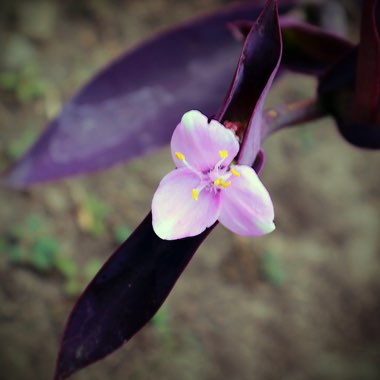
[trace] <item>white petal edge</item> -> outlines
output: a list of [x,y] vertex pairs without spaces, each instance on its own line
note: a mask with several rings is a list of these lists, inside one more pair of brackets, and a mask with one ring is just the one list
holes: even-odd
[[153,228],[155,232],[161,239],[168,240],[174,240],[192,236],[196,236],[215,223],[219,215],[220,209],[220,197],[205,190],[200,193],[197,201],[192,196],[192,189],[196,188],[199,184],[199,177],[195,174],[186,168],[180,168],[171,172],[162,179],[153,197],[152,206]]

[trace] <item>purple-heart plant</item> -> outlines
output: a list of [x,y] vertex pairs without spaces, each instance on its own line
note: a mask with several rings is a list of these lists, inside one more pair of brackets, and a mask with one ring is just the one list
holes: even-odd
[[[58,360],[55,379],[62,379],[79,369],[109,354],[129,339],[150,320],[165,300],[178,278],[202,242],[216,225],[216,220],[220,215],[220,209],[212,215],[214,220],[207,219],[207,211],[202,207],[197,210],[202,219],[194,222],[199,224],[194,231],[172,227],[173,234],[160,237],[160,230],[169,230],[161,227],[156,222],[172,224],[162,204],[157,212],[156,203],[165,184],[161,184],[153,201],[156,233],[153,227],[152,213],[149,213],[141,224],[110,258],[80,297],[69,318],[63,338]],[[203,169],[211,172],[203,174],[209,179],[212,171],[221,167],[227,158],[229,164],[235,157],[240,164],[244,160],[243,172],[235,171],[254,181],[255,186],[259,183],[260,190],[264,195],[264,225],[260,231],[273,229],[273,210],[269,196],[250,166],[254,165],[257,171],[262,167],[263,154],[260,150],[261,142],[261,117],[262,105],[279,66],[282,48],[281,38],[276,1],[268,1],[253,26],[245,41],[236,70],[235,75],[223,105],[211,121],[206,123],[207,118],[197,113],[197,121],[202,120],[190,133],[191,142],[184,140],[182,125],[174,133],[172,146],[181,151],[174,151],[174,159],[178,165],[190,170],[190,165],[194,165],[198,175]],[[204,189],[201,194],[198,181],[195,188],[187,187],[188,200],[202,203],[202,197],[209,195],[209,205],[215,205],[215,198],[217,191]],[[218,147],[216,152],[211,153],[194,147],[189,149],[191,143],[199,142],[198,133],[209,134],[209,144],[208,149]],[[241,136],[241,150],[234,132],[228,129],[222,130],[224,123],[237,126],[236,136]],[[219,176],[211,185],[224,190],[227,182]],[[252,218],[250,227],[254,226],[253,232],[258,232],[258,219]],[[184,204],[169,202],[180,213]],[[260,143],[244,145],[249,138],[250,142],[256,135]],[[210,130],[198,129],[212,126],[218,131],[210,135]],[[201,153],[201,157],[192,157],[196,161],[190,161],[192,153]],[[182,187],[184,182],[177,179],[174,186]],[[219,146],[220,138],[218,132],[222,134],[225,144]],[[183,169],[178,169],[172,173],[178,177]],[[235,169],[223,167],[223,176],[227,170]],[[188,166],[183,162],[189,158]],[[255,187],[250,192],[254,195]]]
[[[380,149],[380,0],[364,0],[360,43],[356,46],[342,38],[305,23],[278,16],[295,6],[295,1],[282,1],[279,8],[276,0],[267,0],[263,8],[260,1],[233,6],[161,34],[126,54],[102,71],[71,100],[26,155],[1,177],[2,183],[16,187],[24,187],[36,183],[99,169],[144,154],[170,142],[175,167],[161,182],[153,198],[151,211],[131,235],[107,261],[81,295],[68,320],[57,361],[55,380],[65,379],[76,371],[110,354],[128,340],[150,320],[163,303],[181,274],[202,242],[219,222],[239,235],[258,236],[274,230],[274,208],[270,196],[258,177],[264,162],[263,141],[276,131],[330,114],[334,117],[343,136],[357,146]],[[277,75],[286,75],[288,69],[317,77],[319,84],[314,98],[291,104],[281,104],[269,110],[263,110],[265,98]],[[229,88],[225,78],[234,78]]]

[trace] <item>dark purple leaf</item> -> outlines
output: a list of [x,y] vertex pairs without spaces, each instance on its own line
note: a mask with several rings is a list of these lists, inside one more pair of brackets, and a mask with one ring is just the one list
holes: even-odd
[[357,105],[355,101],[355,92],[354,92],[357,62],[357,49],[354,49],[350,54],[345,57],[328,72],[320,81],[318,91],[320,102],[324,109],[333,116],[340,132],[345,139],[350,143],[358,147],[372,149],[380,149],[380,127],[373,122],[368,122],[366,118],[361,121],[356,119],[355,111],[357,110]]
[[[322,74],[328,67],[350,51],[354,46],[352,43],[336,35],[325,31],[315,26],[291,19],[282,17],[280,20],[283,44],[283,52],[281,62],[281,67],[297,72],[318,76]],[[253,22],[245,21],[234,23],[233,27],[237,29],[235,30],[245,39]]]
[[[212,115],[217,111],[228,88],[228,78],[232,77],[241,46],[228,29],[227,23],[241,19],[256,19],[261,9],[262,1],[253,1],[245,4],[230,7],[165,32],[137,47],[120,58],[102,71],[65,105],[60,115],[52,121],[48,128],[31,149],[3,178],[3,182],[16,187],[24,187],[31,184],[104,168],[116,163],[147,153],[169,142],[171,134],[183,113],[191,109],[199,109],[205,114]],[[285,11],[290,7],[291,1],[284,1],[281,11]]]
[[[73,310],[67,324],[58,359],[55,380],[64,379],[76,371],[111,353],[129,339],[149,321],[164,301],[180,275],[199,246],[214,226],[208,229],[200,235],[190,238],[172,241],[161,240],[153,231],[150,213],[139,227],[105,264],[81,296]],[[269,1],[252,32],[248,37],[239,63],[251,74],[252,70],[251,65],[258,65],[254,75],[267,77],[259,82],[260,88],[256,82],[250,89],[246,88],[244,80],[249,80],[239,68],[229,94],[227,105],[218,116],[219,121],[227,121],[227,115],[236,115],[233,104],[240,108],[243,99],[239,100],[239,96],[248,96],[251,92],[256,94],[256,102],[252,99],[240,109],[248,121],[260,100],[260,91],[266,91],[273,73],[262,64],[272,61],[265,58],[272,53],[266,49],[254,51],[258,57],[252,55],[251,39],[260,42],[258,34],[266,36],[266,31],[272,31],[271,23],[279,24],[275,1]],[[255,169],[260,170],[265,156],[260,151],[255,162]],[[241,88],[248,91],[242,93]]]
[[332,64],[348,53],[354,46],[352,43],[332,33],[323,30],[317,27],[285,18],[281,20],[281,27],[283,39],[283,53],[281,65],[289,69],[298,72],[319,76]]
[[220,114],[223,121],[236,122],[242,123],[246,128],[241,149],[239,155],[238,162],[244,164],[251,166],[254,162],[261,146],[262,140],[262,129],[264,125],[261,121],[262,119],[262,108],[267,93],[271,85],[278,68],[281,57],[282,46],[277,7],[277,1],[268,1],[263,12],[253,25],[247,36],[235,75],[235,77]]
[[153,231],[151,214],[150,213],[124,244],[112,255],[81,296],[68,321],[63,339],[60,353],[58,359],[55,380],[64,379],[77,370],[102,358],[115,350],[128,340],[150,320],[165,300],[180,275],[201,243],[214,227],[195,237],[172,241],[161,240]]
[[[375,71],[380,69],[380,59],[379,48],[374,42],[380,43],[378,28],[379,24],[379,6],[377,1],[377,9],[375,13],[376,1],[364,2],[362,22],[362,33],[359,45],[334,65],[320,80],[318,91],[319,97],[322,105],[335,119],[339,130],[344,138],[355,146],[372,149],[380,149],[380,115],[379,98],[380,94],[379,73]],[[367,28],[366,24],[376,25],[376,28]],[[367,10],[371,2],[373,14]],[[362,76],[364,84],[360,83],[358,76]],[[370,74],[372,81],[367,80],[366,74]],[[369,37],[369,29],[375,36]],[[367,42],[372,38],[372,45]],[[367,72],[363,68],[367,64]],[[377,14],[377,19],[372,17]],[[367,91],[372,95],[369,97]]]
[[340,119],[335,118],[337,122],[338,128],[343,137],[350,143],[356,146],[361,148],[374,149],[380,149],[380,128],[377,127],[371,124],[360,123],[354,122],[346,122]]

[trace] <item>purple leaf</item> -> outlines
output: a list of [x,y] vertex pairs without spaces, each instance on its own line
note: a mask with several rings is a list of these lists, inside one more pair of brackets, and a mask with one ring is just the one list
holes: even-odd
[[277,6],[277,1],[268,1],[263,12],[253,25],[247,36],[231,88],[221,111],[221,120],[235,123],[238,122],[247,127],[238,159],[238,163],[252,166],[261,147],[264,123],[262,123],[262,109],[265,98],[274,78],[279,66],[282,50],[281,33],[279,25]]
[[380,70],[380,39],[379,35],[380,13],[379,1],[371,0],[363,2],[362,27],[360,44],[329,69],[321,79],[319,84],[318,93],[321,103],[324,107],[335,119],[339,130],[344,138],[355,146],[372,149],[380,149],[380,86],[378,78]]
[[281,63],[284,67],[294,71],[318,76],[322,74],[327,68],[349,52],[354,46],[351,42],[339,36],[321,29],[315,26],[286,18],[282,18],[280,23],[283,37],[283,54]]
[[[23,187],[43,181],[57,179],[67,176],[105,168],[111,165],[149,152],[169,142],[172,131],[183,113],[191,109],[199,109],[205,114],[212,115],[217,111],[228,88],[228,83],[225,79],[233,75],[241,45],[232,35],[226,24],[241,19],[256,19],[260,10],[259,1],[253,1],[246,4],[230,7],[165,32],[139,46],[121,57],[102,71],[65,105],[60,115],[53,121],[32,148],[3,176],[3,182],[14,187]],[[291,1],[285,1],[281,10],[285,11],[290,7]]]
[[[352,43],[332,33],[323,30],[315,26],[292,19],[283,17],[280,20],[283,44],[283,52],[281,62],[281,68],[285,68],[297,72],[318,76],[322,74],[328,67],[350,51],[354,46]],[[240,21],[233,24],[233,29],[245,39],[253,23],[249,21]]]
[[162,304],[199,246],[211,231],[213,227],[195,237],[172,241],[162,240],[153,232],[151,215],[150,213],[134,232],[109,259],[89,285],[81,296],[73,310],[67,323],[57,363],[55,380],[65,379],[74,372],[102,358],[119,347],[128,340],[149,321]]
[[374,122],[370,122],[365,118],[359,121],[355,116],[355,112],[358,108],[355,102],[355,78],[357,63],[357,49],[355,48],[352,52],[331,68],[326,75],[321,78],[319,85],[318,92],[320,103],[326,111],[332,115],[342,136],[350,143],[360,148],[375,149],[380,149],[380,130],[379,125]]
[[[61,380],[78,370],[113,352],[145,325],[164,301],[180,275],[201,243],[214,227],[208,229],[198,236],[172,241],[163,241],[153,233],[151,214],[149,214],[139,227],[105,264],[81,296],[71,314],[66,327],[57,363],[55,380]],[[276,2],[270,0],[246,41],[233,84],[227,98],[227,105],[223,106],[217,120],[225,121],[228,115],[237,115],[233,106],[237,106],[247,120],[251,119],[251,115],[257,108],[257,104],[261,99],[261,92],[266,91],[273,74],[264,64],[273,61],[272,52],[265,49],[255,51],[257,57],[252,55],[253,49],[250,39],[260,42],[258,34],[266,36],[267,31],[279,30],[271,24],[278,25],[278,16],[276,12]],[[257,83],[251,83],[252,87],[247,87],[244,81],[249,80],[240,69],[241,64],[250,73],[254,71],[251,65],[258,65],[254,75],[263,78]],[[260,150],[254,166],[259,170],[262,165],[264,157]],[[256,95],[248,102],[244,103],[244,97],[252,93]],[[278,50],[278,44],[274,45]]]

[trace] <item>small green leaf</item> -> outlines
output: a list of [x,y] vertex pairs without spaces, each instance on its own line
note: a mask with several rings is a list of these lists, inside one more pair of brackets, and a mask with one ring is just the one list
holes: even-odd
[[63,275],[66,279],[70,279],[76,277],[78,274],[78,270],[76,264],[72,259],[62,255],[57,255],[55,258],[54,265],[57,270],[61,273],[63,274]]
[[32,265],[41,270],[46,271],[53,268],[55,262],[55,258],[58,252],[58,242],[54,238],[50,237],[46,237],[37,241],[32,245],[31,250],[31,255],[30,260]]

